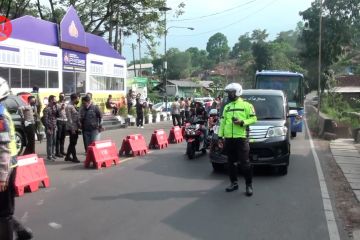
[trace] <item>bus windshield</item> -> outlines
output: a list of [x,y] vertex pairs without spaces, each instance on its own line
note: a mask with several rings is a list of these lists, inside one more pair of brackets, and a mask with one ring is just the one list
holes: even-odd
[[284,91],[287,96],[289,107],[291,109],[303,108],[303,97],[302,84],[303,78],[299,76],[289,76],[281,75],[277,76],[267,75],[258,75],[256,78],[256,89],[271,89],[280,90]]

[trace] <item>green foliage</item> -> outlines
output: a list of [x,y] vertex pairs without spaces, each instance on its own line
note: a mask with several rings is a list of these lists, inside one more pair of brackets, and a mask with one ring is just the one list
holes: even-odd
[[249,33],[245,33],[238,38],[238,42],[234,45],[231,52],[230,53],[230,58],[235,59],[239,58],[244,52],[248,52],[252,50],[251,49],[252,45],[251,38],[249,35]]
[[118,113],[119,115],[123,117],[127,117],[128,110],[126,106],[124,105],[120,107]]
[[135,107],[132,107],[129,112],[129,116],[130,115],[134,117],[136,117],[137,113],[136,115],[136,111]]
[[190,75],[191,61],[191,56],[189,52],[182,52],[175,48],[171,48],[167,53],[168,69],[167,68],[168,79],[181,79],[188,78]]
[[227,58],[230,49],[228,45],[228,41],[225,35],[221,33],[217,33],[212,36],[208,40],[206,49],[209,54],[208,57],[210,59],[214,59],[216,63],[218,63],[223,60]]
[[263,70],[270,69],[271,65],[272,52],[270,44],[265,42],[257,42],[253,44],[252,48],[252,52],[254,57],[255,63],[255,70],[259,70],[259,71]]

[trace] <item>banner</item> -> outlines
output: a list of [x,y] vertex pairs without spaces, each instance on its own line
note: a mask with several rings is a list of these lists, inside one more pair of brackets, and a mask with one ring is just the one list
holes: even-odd
[[69,50],[63,50],[63,68],[64,70],[81,71],[86,71],[86,54]]

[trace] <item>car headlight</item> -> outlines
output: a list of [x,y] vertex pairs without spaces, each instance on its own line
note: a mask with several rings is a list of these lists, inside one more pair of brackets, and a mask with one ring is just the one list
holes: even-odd
[[285,136],[287,135],[287,131],[288,131],[287,127],[283,126],[285,127],[273,127],[269,128],[267,133],[266,137],[274,137]]

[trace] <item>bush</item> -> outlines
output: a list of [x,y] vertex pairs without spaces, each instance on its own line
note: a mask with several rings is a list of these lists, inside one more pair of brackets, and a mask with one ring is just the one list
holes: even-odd
[[134,117],[136,117],[136,111],[135,107],[132,107],[129,112],[129,116],[130,115]]
[[119,109],[119,112],[118,112],[120,116],[125,117],[127,117],[128,113],[127,115],[128,112],[127,107],[123,105],[123,107],[122,105]]

